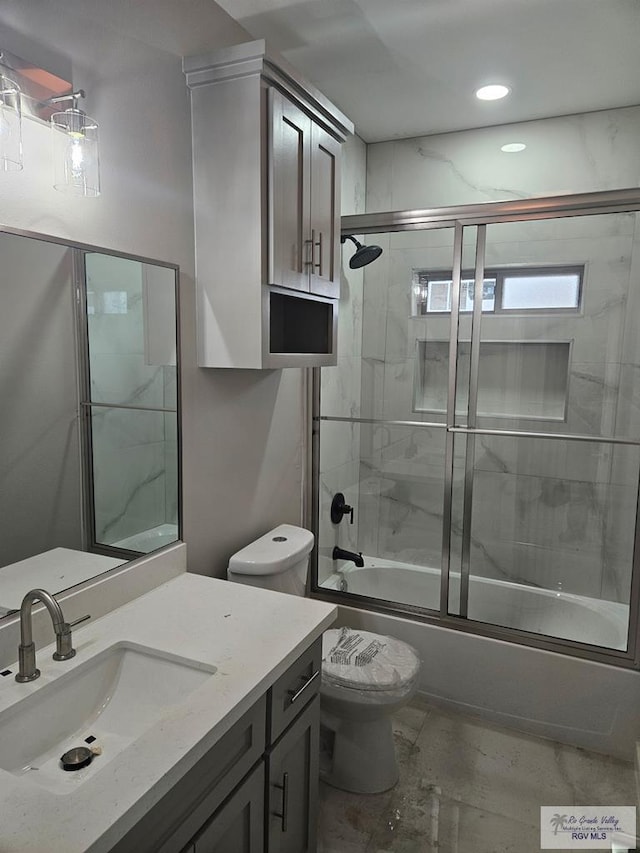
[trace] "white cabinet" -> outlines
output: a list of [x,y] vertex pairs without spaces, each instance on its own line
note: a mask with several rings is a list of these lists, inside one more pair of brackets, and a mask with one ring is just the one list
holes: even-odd
[[183,60],[191,95],[196,243],[196,268],[199,366],[263,368],[336,364],[337,301],[340,288],[340,146],[354,127],[324,96],[300,78],[284,60],[269,53],[262,40]]

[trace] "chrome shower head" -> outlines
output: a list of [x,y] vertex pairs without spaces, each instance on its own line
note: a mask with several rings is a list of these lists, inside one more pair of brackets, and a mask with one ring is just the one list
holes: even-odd
[[357,269],[366,265],[377,259],[382,253],[382,248],[376,245],[363,245],[351,235],[345,235],[341,237],[341,243],[343,243],[348,239],[352,241],[356,246],[356,250],[350,259],[349,263],[350,269]]

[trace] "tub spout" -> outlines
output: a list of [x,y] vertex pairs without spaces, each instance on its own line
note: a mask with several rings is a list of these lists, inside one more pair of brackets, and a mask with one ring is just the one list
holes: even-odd
[[361,553],[357,553],[342,549],[337,546],[335,546],[332,553],[332,559],[335,560],[341,559],[346,560],[353,561],[356,566],[361,568],[364,567],[364,561]]

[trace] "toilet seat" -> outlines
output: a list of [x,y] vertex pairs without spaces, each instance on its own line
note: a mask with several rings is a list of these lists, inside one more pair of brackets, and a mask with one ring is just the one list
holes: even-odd
[[419,672],[420,661],[414,649],[400,640],[366,631],[343,628],[326,630],[323,636],[322,673],[324,687],[331,689],[351,690],[370,694],[370,700],[375,701],[376,694],[381,702],[387,702],[391,697],[383,694],[391,694],[395,697],[404,695],[411,690]]

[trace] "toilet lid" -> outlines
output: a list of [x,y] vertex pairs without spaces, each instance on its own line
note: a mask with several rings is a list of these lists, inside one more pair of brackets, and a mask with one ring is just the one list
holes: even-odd
[[322,672],[324,681],[340,686],[360,690],[387,691],[406,686],[417,676],[420,666],[420,661],[414,649],[405,643],[397,639],[361,630],[344,628],[326,630],[323,636],[323,659]]

